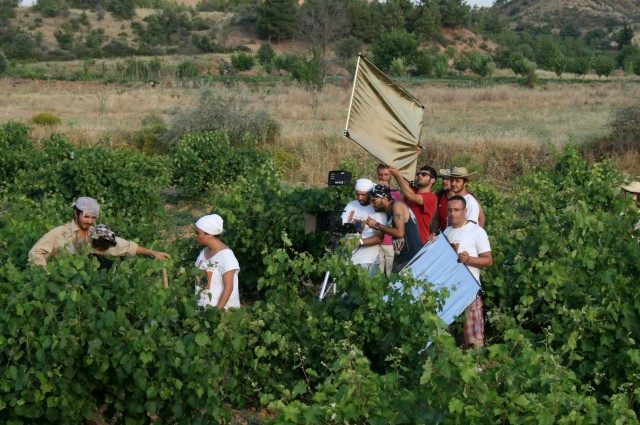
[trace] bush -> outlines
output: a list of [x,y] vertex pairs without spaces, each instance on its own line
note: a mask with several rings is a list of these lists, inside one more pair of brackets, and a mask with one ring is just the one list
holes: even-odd
[[357,38],[351,35],[336,42],[335,48],[335,52],[338,57],[344,61],[355,58],[357,54],[361,52],[363,47],[363,42]]
[[270,43],[262,43],[257,53],[257,57],[260,64],[264,66],[270,63],[276,55]]
[[391,63],[391,68],[394,75],[394,76],[399,77],[406,75],[406,68],[405,61],[401,58],[394,58]]
[[71,145],[66,137],[55,133],[51,137],[42,141],[42,147],[38,149],[32,147],[21,154],[25,163],[15,176],[10,188],[16,193],[22,194],[34,199],[42,199],[53,194],[59,195],[71,202],[79,195],[93,196],[99,201],[104,212],[114,218],[120,218],[143,215],[147,217],[151,217],[161,212],[161,200],[157,192],[169,182],[170,175],[167,171],[166,159],[159,157],[150,157],[127,150],[112,150],[97,146],[81,149]]
[[272,118],[264,105],[254,106],[251,98],[239,92],[222,88],[210,88],[201,90],[197,106],[177,112],[174,116],[169,130],[163,139],[163,143],[169,148],[175,145],[186,133],[217,130],[225,131],[232,143],[241,143],[244,138],[245,134],[250,134],[261,142],[268,142],[274,140],[280,130],[279,124]]
[[183,80],[190,80],[195,79],[200,76],[200,71],[198,67],[192,61],[186,60],[179,64],[176,71],[176,75],[178,79]]
[[478,53],[474,53],[471,55],[470,66],[471,70],[478,75],[483,78],[491,77],[495,69],[495,64],[490,56],[485,55]]
[[417,53],[415,60],[415,75],[427,77],[432,75],[434,66],[434,61],[432,56],[425,50],[422,50]]
[[416,53],[419,42],[418,38],[413,34],[402,31],[394,30],[382,35],[371,44],[370,48],[373,54],[373,62],[379,68],[384,71],[388,70],[393,59],[399,57],[404,59],[408,65],[413,63],[413,59]]
[[307,89],[316,90],[322,89],[324,82],[324,66],[321,60],[315,57],[309,59],[303,58],[299,59],[295,64],[291,72],[292,77],[298,82],[303,84]]
[[30,158],[33,153],[33,149],[29,135],[29,127],[23,124],[15,122],[8,122],[0,125],[0,149],[3,153],[0,156],[0,188],[9,186],[20,170],[24,169],[31,160]]
[[53,114],[49,113],[40,113],[35,115],[31,118],[31,122],[35,124],[42,125],[56,125],[61,123],[61,119],[57,116]]
[[0,74],[1,74],[5,73],[8,69],[9,67],[9,63],[6,56],[3,51],[4,50],[0,49]]
[[242,52],[231,55],[231,63],[235,71],[241,71],[239,72],[251,70],[255,65],[255,58],[253,55]]
[[259,169],[269,162],[269,157],[258,149],[254,140],[248,139],[232,144],[227,134],[223,132],[201,132],[186,135],[177,146],[173,156],[174,181],[183,196],[190,198],[206,196],[208,189],[215,185],[229,184],[237,180],[240,175],[248,179],[252,178],[254,170]]
[[640,104],[635,104],[623,107],[614,112],[613,117],[608,126],[610,129],[610,134],[607,138],[610,144],[610,151],[623,152],[632,150],[636,151],[640,151]]

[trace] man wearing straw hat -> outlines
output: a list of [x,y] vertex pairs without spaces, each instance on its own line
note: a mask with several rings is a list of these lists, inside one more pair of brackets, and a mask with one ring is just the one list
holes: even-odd
[[[484,219],[483,214],[481,217],[481,208],[476,198],[468,190],[468,183],[477,177],[477,172],[469,173],[465,167],[453,167],[449,173],[451,188],[454,196],[461,196],[465,199],[467,212],[466,219],[484,228]],[[441,170],[441,174],[443,174],[445,170]]]
[[[621,186],[622,189],[631,195],[632,199],[634,200],[640,212],[640,181],[632,181],[629,185],[625,185]],[[633,231],[640,230],[640,221],[638,221],[634,227]]]
[[[71,222],[54,228],[39,239],[29,252],[28,257],[29,262],[41,266],[46,269],[48,258],[64,250],[70,254],[80,253],[86,250],[89,240],[89,236],[98,217],[100,208],[98,202],[90,197],[79,197],[72,206],[74,218]],[[119,256],[133,256],[139,254],[149,255],[159,259],[167,259],[171,257],[168,253],[150,250],[132,242],[116,237],[116,245],[105,250],[106,255]]]

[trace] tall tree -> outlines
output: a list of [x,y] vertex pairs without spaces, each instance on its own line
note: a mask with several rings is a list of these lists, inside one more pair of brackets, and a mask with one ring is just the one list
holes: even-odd
[[289,38],[294,34],[296,27],[297,15],[299,7],[297,0],[266,0],[258,7],[257,14],[257,30],[259,37],[270,40],[274,38],[278,41]]
[[311,42],[314,50],[319,55],[318,60],[324,61],[325,53],[328,46],[333,41],[342,37],[348,33],[349,29],[349,23],[346,13],[346,6],[343,0],[307,0],[301,7],[299,12],[298,27],[298,33],[301,39]]
[[442,19],[443,26],[454,28],[459,27],[467,27],[469,20],[469,16],[471,8],[464,0],[439,0]]
[[622,30],[617,33],[615,38],[618,44],[618,48],[621,49],[625,46],[632,44],[632,40],[634,36],[634,31],[629,25],[625,24]]
[[15,10],[18,6],[21,0],[0,0],[0,24],[6,24],[10,19],[15,18]]

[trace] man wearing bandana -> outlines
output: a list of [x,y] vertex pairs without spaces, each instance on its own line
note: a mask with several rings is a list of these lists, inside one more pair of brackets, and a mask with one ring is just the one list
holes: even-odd
[[[79,197],[72,206],[74,218],[71,222],[60,226],[53,229],[40,238],[28,253],[29,262],[46,268],[48,259],[63,250],[71,254],[84,252],[89,242],[89,235],[99,214],[99,204],[95,199],[88,197]],[[149,255],[159,259],[167,259],[171,257],[168,253],[150,250],[132,242],[116,237],[116,245],[105,250],[105,255],[118,256],[133,256],[139,254]]]

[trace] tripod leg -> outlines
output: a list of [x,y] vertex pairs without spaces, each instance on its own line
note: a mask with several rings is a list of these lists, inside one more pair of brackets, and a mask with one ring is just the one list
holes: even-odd
[[[327,288],[328,280],[329,282],[330,273],[328,270],[325,274],[322,286],[321,287],[318,299],[323,300],[327,293],[328,292]],[[335,284],[334,287],[335,289]]]

